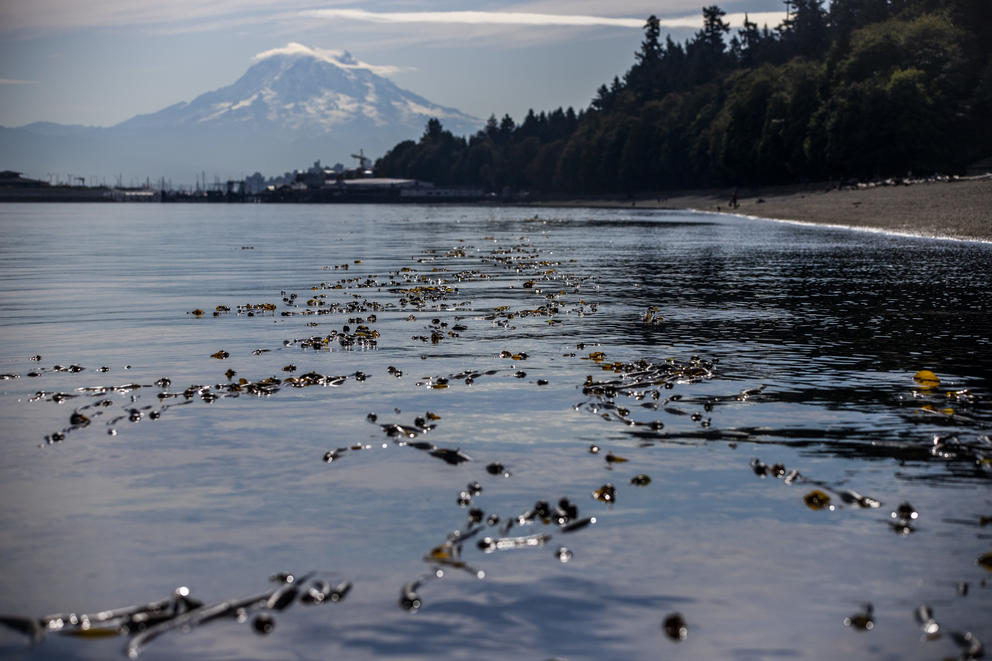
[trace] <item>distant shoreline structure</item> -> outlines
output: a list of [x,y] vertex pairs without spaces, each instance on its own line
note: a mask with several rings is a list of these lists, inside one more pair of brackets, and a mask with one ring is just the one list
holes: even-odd
[[432,183],[409,179],[373,177],[367,169],[337,172],[312,168],[307,172],[300,171],[292,183],[268,187],[255,191],[248,189],[244,180],[229,180],[211,189],[194,191],[172,190],[148,185],[140,188],[125,187],[52,185],[47,182],[23,177],[20,172],[10,170],[0,171],[0,202],[148,202],[171,203],[339,203],[474,202],[487,198],[482,190],[468,187],[437,187]]
[[[910,180],[886,180],[842,186],[835,183],[803,184],[731,189],[645,193],[629,196],[493,196],[474,189],[444,189],[413,180],[366,178],[321,191],[289,186],[255,195],[240,193],[236,187],[198,193],[169,192],[151,188],[124,189],[53,186],[34,180],[23,180],[19,189],[9,185],[10,170],[0,175],[0,202],[152,202],[161,203],[386,204],[480,204],[493,206],[623,208],[642,210],[690,210],[736,214],[770,219],[967,240],[992,241],[992,174],[963,177],[940,177]],[[736,192],[737,207],[730,206]]]

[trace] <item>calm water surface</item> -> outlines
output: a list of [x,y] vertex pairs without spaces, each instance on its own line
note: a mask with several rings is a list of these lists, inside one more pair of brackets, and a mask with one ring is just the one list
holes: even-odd
[[[992,642],[992,577],[979,560],[992,551],[991,246],[800,226],[708,214],[614,210],[319,206],[2,205],[0,211],[0,402],[0,560],[0,614],[89,613],[166,598],[180,585],[208,604],[272,589],[269,576],[285,570],[353,586],[344,601],[317,606],[295,603],[275,615],[275,629],[265,637],[232,618],[162,635],[143,648],[140,658],[271,659],[924,658],[956,657],[965,651],[952,632]],[[125,659],[126,635],[87,639],[50,634],[34,645],[16,631],[1,629],[0,657]],[[424,559],[455,530],[469,531],[471,507],[500,519],[464,542],[460,558],[469,571]],[[563,497],[596,523],[572,532],[527,516],[543,500],[553,509]],[[543,545],[484,553],[480,539],[550,534]],[[913,611],[929,604],[944,636],[926,641]],[[404,441],[460,451],[472,460],[452,465]],[[678,611],[688,626],[687,640],[672,642],[661,623]],[[391,424],[436,426],[412,439],[388,435]],[[419,612],[400,607],[403,587],[418,582]],[[871,631],[844,624],[872,604]],[[892,514],[905,502],[919,513],[905,527]],[[927,389],[912,377],[932,369],[941,384]],[[483,489],[464,507],[458,497],[474,481]],[[803,499],[817,490],[830,501],[819,509]],[[616,489],[613,503],[593,496],[609,483]],[[510,476],[486,471],[497,461]]]

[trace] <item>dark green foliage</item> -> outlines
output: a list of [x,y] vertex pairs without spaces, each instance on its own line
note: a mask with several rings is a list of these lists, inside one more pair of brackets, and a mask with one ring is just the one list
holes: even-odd
[[472,185],[499,192],[509,189],[547,192],[630,194],[639,191],[699,186],[774,183],[823,178],[884,176],[959,170],[972,161],[992,154],[992,15],[990,0],[833,0],[825,10],[823,0],[786,0],[787,18],[773,29],[748,21],[732,35],[717,5],[703,8],[703,28],[682,45],[662,36],[656,16],[647,19],[642,43],[628,72],[599,87],[587,111],[530,112],[518,126],[507,114],[499,121],[494,114],[480,132],[466,139],[450,135],[437,120],[430,120],[421,141],[400,143],[376,164],[382,175],[415,177],[446,185]]

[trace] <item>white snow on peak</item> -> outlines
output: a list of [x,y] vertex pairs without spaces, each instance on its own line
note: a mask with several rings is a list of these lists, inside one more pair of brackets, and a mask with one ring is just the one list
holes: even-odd
[[196,127],[202,136],[213,129],[222,132],[234,128],[268,134],[286,132],[310,137],[340,135],[361,143],[388,145],[419,133],[430,117],[443,119],[446,127],[459,135],[477,130],[483,122],[452,108],[443,107],[399,87],[376,73],[375,69],[347,52],[313,48],[292,42],[283,47],[259,53],[250,68],[232,84],[200,95],[188,103],[176,104],[157,113],[130,120],[132,129],[168,131]]
[[311,47],[295,42],[291,42],[285,46],[268,50],[257,54],[252,59],[256,62],[278,56],[288,56],[309,57],[333,64],[344,69],[364,69],[381,76],[386,76],[410,69],[392,65],[374,65],[360,61],[346,50],[336,50]]

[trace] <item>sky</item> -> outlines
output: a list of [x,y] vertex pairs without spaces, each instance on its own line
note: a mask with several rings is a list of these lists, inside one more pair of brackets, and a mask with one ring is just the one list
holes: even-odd
[[[508,114],[519,122],[530,108],[540,111],[563,107],[586,108],[598,87],[629,68],[642,39],[644,19],[653,13],[662,20],[662,31],[681,43],[701,27],[701,7],[713,0],[615,0],[609,4],[590,0],[450,1],[428,3],[417,0],[174,0],[156,3],[130,0],[0,0],[0,126],[15,127],[38,121],[110,127],[137,114],[150,113],[234,82],[252,63],[255,55],[296,42],[316,49],[347,50],[405,88],[438,103],[483,118]],[[758,23],[775,27],[782,19],[784,6],[780,0],[731,0],[718,4],[738,28],[745,12]]]

